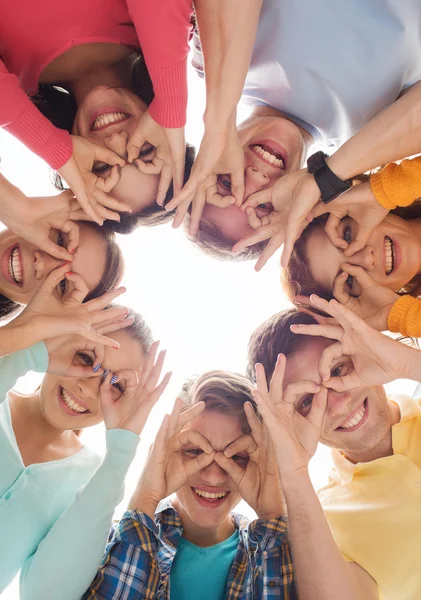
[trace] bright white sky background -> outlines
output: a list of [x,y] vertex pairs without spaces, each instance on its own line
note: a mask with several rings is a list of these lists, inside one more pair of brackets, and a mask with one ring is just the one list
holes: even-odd
[[[173,230],[169,224],[153,228],[139,228],[129,236],[117,236],[124,253],[126,265],[123,283],[129,290],[118,301],[134,308],[144,316],[155,336],[168,351],[165,369],[173,371],[172,381],[151,416],[143,433],[137,455],[128,475],[125,499],[116,511],[116,518],[121,515],[135,486],[148,449],[165,412],[169,412],[184,379],[211,369],[221,369],[244,372],[248,339],[254,328],[273,314],[291,305],[282,296],[279,281],[279,256],[275,256],[260,273],[256,273],[251,262],[242,263],[220,262],[208,257],[193,247],[184,236],[182,229]],[[50,183],[48,167],[16,140],[0,130],[0,152],[2,173],[28,196],[54,195],[56,191]],[[198,147],[203,129],[201,118],[204,106],[204,83],[191,69],[189,85],[189,122],[187,126],[187,140]],[[311,464],[311,473],[314,485],[317,489],[326,482],[330,461],[328,449],[321,446]],[[101,455],[105,450],[104,427],[99,425],[84,431],[82,440]],[[18,389],[25,392],[35,389],[41,377],[33,373],[18,381]],[[413,394],[416,384],[407,381],[391,383],[387,390]],[[0,600],[14,600],[18,598],[17,580],[0,596]],[[250,508],[240,505],[239,509],[250,515]],[[239,115],[241,120],[246,113],[242,110]],[[2,543],[14,543],[4,539]]]

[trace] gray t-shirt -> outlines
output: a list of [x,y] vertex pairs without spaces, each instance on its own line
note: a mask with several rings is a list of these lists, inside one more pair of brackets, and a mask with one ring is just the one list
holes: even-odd
[[[262,10],[250,67],[243,92],[243,100],[252,105],[268,105],[286,113],[309,131],[317,142],[331,152],[341,145],[381,110],[395,101],[403,90],[421,78],[421,0],[263,0]],[[200,52],[196,51],[193,64],[200,67]]]

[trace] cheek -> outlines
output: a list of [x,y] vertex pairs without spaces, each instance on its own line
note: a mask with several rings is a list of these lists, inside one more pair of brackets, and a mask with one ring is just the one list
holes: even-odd
[[206,205],[204,211],[204,216],[219,229],[223,236],[233,242],[233,244],[249,234],[253,233],[253,229],[249,226],[246,214],[237,207],[222,208],[210,205]]

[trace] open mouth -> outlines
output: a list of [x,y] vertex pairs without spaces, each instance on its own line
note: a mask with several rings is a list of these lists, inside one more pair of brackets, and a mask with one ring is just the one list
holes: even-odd
[[191,487],[192,492],[197,500],[202,506],[215,508],[219,506],[224,502],[231,492],[227,491],[209,492],[195,487]]
[[59,401],[61,406],[66,413],[74,416],[91,412],[89,410],[86,406],[82,406],[76,399],[74,395],[67,392],[63,387],[59,386]]
[[9,257],[8,266],[9,274],[14,282],[19,285],[23,285],[23,274],[22,259],[20,250],[19,246],[15,246],[11,251]]
[[395,268],[396,262],[396,250],[393,242],[391,238],[385,235],[384,242],[384,246],[385,268],[385,272],[387,276],[391,274]]
[[98,131],[106,128],[112,125],[128,120],[131,116],[130,114],[122,112],[111,112],[100,115],[93,122],[91,126],[91,130]]
[[335,429],[338,430],[347,432],[351,432],[356,430],[362,426],[366,422],[368,415],[368,408],[367,397],[363,403],[359,406],[350,414],[345,422],[340,426]]
[[277,150],[266,144],[260,143],[258,144],[254,144],[249,146],[250,150],[254,153],[260,158],[265,161],[272,166],[279,169],[285,170],[286,166],[286,161],[284,156]]

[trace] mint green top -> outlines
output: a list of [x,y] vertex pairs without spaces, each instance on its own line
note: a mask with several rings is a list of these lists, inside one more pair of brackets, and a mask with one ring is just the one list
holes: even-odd
[[176,554],[172,565],[170,577],[170,600],[190,600],[194,599],[207,600],[224,600],[227,581],[228,576],[238,548],[239,542],[238,529],[229,538],[218,544],[208,547],[199,547],[181,537],[178,544]]
[[78,453],[65,459],[32,465],[25,467],[14,435],[7,393],[15,384],[17,379],[28,371],[46,372],[48,365],[48,352],[42,341],[30,348],[0,358],[0,528],[2,541],[0,545],[0,593],[4,590],[21,568],[20,595],[21,600],[78,600],[89,586],[99,567],[105,548],[115,507],[123,497],[125,476],[135,454],[139,438],[132,432],[120,429],[109,430],[106,434],[106,453],[103,460],[84,446]]

